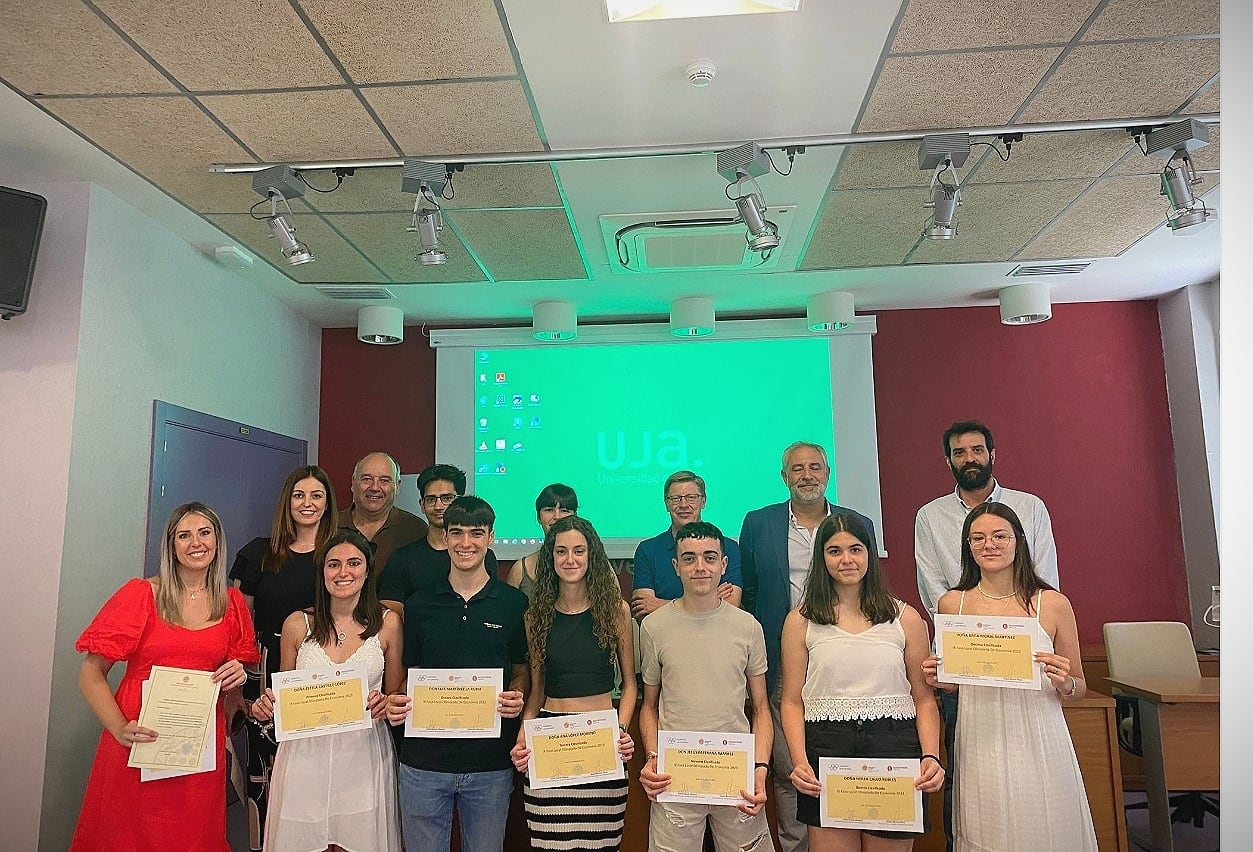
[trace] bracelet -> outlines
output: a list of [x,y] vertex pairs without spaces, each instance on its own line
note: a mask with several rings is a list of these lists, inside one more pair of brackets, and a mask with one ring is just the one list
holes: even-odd
[[620,723],[617,725],[621,732],[626,733],[628,732],[627,727]]
[[1076,693],[1077,689],[1077,679],[1073,675],[1070,676],[1071,686],[1070,691],[1066,693],[1061,694],[1066,697],[1071,697]]
[[658,755],[657,751],[648,751],[646,754],[646,762],[649,760],[653,760],[657,759]]
[[930,758],[939,766],[941,770],[945,770],[944,769],[943,765],[937,755],[930,754],[923,754],[920,759],[920,761]]
[[770,764],[766,762],[757,762],[753,765],[755,769],[759,769],[763,768],[766,769],[768,774],[770,773]]

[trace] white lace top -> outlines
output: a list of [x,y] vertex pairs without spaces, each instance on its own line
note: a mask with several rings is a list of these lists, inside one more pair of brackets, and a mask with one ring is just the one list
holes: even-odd
[[898,619],[875,625],[862,633],[852,634],[832,625],[807,624],[806,641],[809,657],[802,695],[806,721],[836,720],[843,721],[885,718],[910,719],[915,717],[916,711],[905,670],[904,655],[905,635]]

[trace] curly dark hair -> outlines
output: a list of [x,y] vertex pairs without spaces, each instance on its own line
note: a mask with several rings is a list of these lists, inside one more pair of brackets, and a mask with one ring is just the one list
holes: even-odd
[[621,587],[599,536],[590,522],[578,515],[569,515],[558,520],[550,527],[539,552],[535,588],[525,618],[531,663],[544,669],[548,636],[552,625],[559,589],[559,582],[554,565],[554,551],[557,535],[572,531],[580,533],[587,542],[588,568],[585,577],[591,608],[594,634],[600,646],[609,652],[611,661],[617,660],[618,633],[623,617]]

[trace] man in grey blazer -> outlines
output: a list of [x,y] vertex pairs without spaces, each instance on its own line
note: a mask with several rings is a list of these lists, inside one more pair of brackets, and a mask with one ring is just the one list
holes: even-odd
[[793,768],[779,721],[780,683],[780,639],[785,615],[799,603],[814,549],[813,534],[818,525],[830,514],[849,513],[857,516],[875,538],[873,523],[859,512],[829,503],[825,497],[831,470],[823,446],[798,440],[783,452],[781,476],[789,491],[790,500],[751,511],[745,517],[739,539],[742,558],[743,608],[753,614],[762,626],[766,642],[768,669],[766,677],[775,732],[773,767],[780,840],[783,852],[807,852],[808,843],[806,827],[796,819],[796,794],[789,777]]

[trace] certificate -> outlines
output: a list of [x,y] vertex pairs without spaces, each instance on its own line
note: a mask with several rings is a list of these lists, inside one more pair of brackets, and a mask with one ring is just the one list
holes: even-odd
[[150,673],[148,694],[143,698],[138,725],[157,731],[158,736],[154,742],[132,744],[127,765],[131,767],[154,769],[192,769],[200,765],[211,726],[216,723],[216,711],[220,685],[211,679],[212,673],[206,671],[153,666]]
[[271,688],[275,694],[274,715],[274,732],[276,741],[294,740],[343,732],[368,729],[373,724],[367,709],[368,688],[367,671],[364,663],[341,664],[278,672],[271,675]]
[[920,759],[822,758],[818,768],[821,786],[820,821],[822,827],[885,831],[923,831],[923,815],[922,794],[914,785],[920,770]]
[[526,747],[532,752],[527,774],[533,789],[555,788],[624,778],[624,768],[617,749],[619,734],[617,711],[612,710],[564,715],[527,720],[523,722]]
[[937,680],[942,683],[963,684],[1037,690],[1041,688],[1040,667],[1033,658],[1037,648],[1038,624],[1035,618],[965,615],[948,615],[937,614],[935,618],[939,664]]
[[[201,763],[197,767],[186,769],[156,769],[140,768],[140,781],[145,782],[180,776],[213,771],[216,767],[217,759],[217,727],[215,723],[209,726]],[[146,680],[141,683],[141,693],[143,700],[146,700],[150,686],[150,681]]]
[[498,698],[504,687],[503,671],[499,669],[467,669],[410,668],[408,672],[408,691],[413,706],[405,726],[404,736],[451,738],[492,738],[500,736],[501,722],[497,707]]
[[734,806],[746,803],[740,791],[754,791],[754,735],[716,732],[658,731],[657,772],[671,776],[670,787],[658,796],[658,801]]

